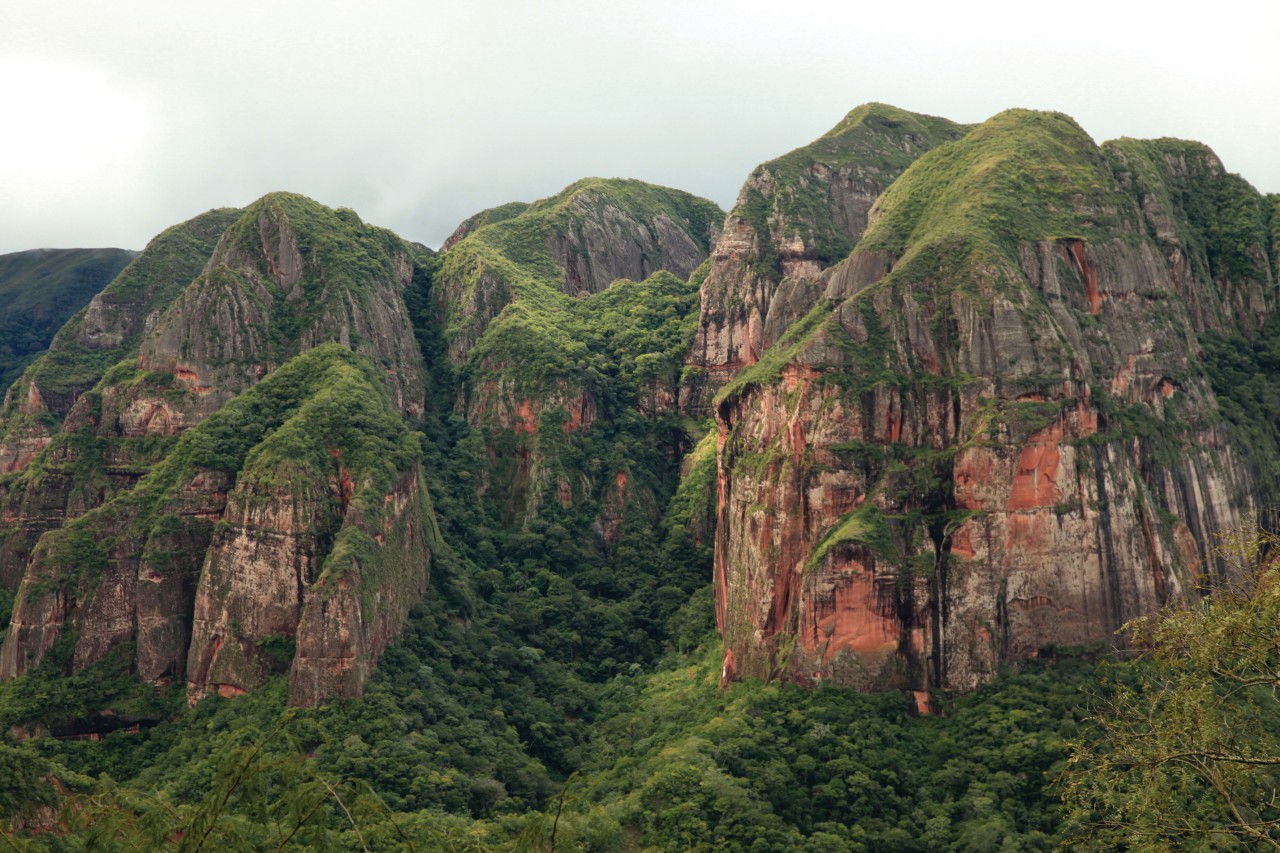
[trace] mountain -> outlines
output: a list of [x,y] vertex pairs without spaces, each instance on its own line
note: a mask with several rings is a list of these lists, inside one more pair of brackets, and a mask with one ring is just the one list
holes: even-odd
[[601,292],[617,279],[641,280],[662,269],[686,279],[705,257],[723,214],[711,203],[682,192],[636,181],[587,178],[572,184],[557,195],[526,206],[518,203],[483,212],[461,224],[447,243],[437,279],[437,298],[452,361],[461,363],[481,339],[489,323],[513,301],[528,310],[551,309],[565,301],[553,298],[556,293],[572,297]]
[[[868,103],[816,141],[754,169],[730,214],[690,194],[637,181],[587,178],[542,201],[506,203],[466,219],[437,252],[294,193],[272,193],[240,210],[211,211],[161,234],[67,324],[13,386],[0,413],[0,742],[0,827],[25,843],[166,849],[214,836],[234,848],[1052,850],[1072,833],[1053,783],[1079,734],[1096,662],[1126,622],[1237,579],[1214,534],[1273,516],[1280,473],[1280,196],[1262,196],[1201,144],[1169,139],[1096,142],[1062,114],[1013,109],[973,126]],[[1141,679],[1122,658],[1118,677]]]
[[[290,671],[295,702],[306,703],[359,691],[374,661],[424,590],[434,528],[429,499],[421,488],[417,446],[405,419],[421,416],[425,392],[422,361],[402,293],[412,282],[415,251],[391,233],[364,225],[351,211],[331,210],[301,196],[277,192],[230,216],[212,212],[170,237],[199,233],[213,249],[201,271],[193,262],[199,253],[158,238],[119,281],[130,284],[145,276],[166,297],[134,300],[154,312],[144,328],[122,335],[118,325],[97,357],[135,351],[75,398],[60,429],[21,472],[0,484],[0,502],[9,521],[0,555],[0,578],[22,578],[0,660],[0,677],[13,678],[29,671],[75,674],[123,654],[127,669],[152,683],[187,677],[190,697],[253,688],[275,667]],[[105,337],[86,333],[98,315],[128,302],[111,288],[70,329],[70,345],[50,353],[90,349]],[[290,650],[274,661],[264,648],[276,640]],[[27,381],[38,390],[46,365],[38,364]],[[184,287],[175,280],[196,269]]]
[[[633,471],[626,467],[592,473],[570,460],[562,445],[578,443],[599,419],[614,424],[625,412],[639,409],[652,416],[675,413],[681,368],[695,313],[698,285],[688,279],[706,258],[724,215],[714,204],[689,194],[636,181],[584,179],[550,198],[528,205],[514,204],[481,213],[459,226],[444,248],[432,287],[448,358],[461,370],[460,407],[470,425],[483,435],[495,466],[489,480],[510,518],[527,517],[549,498],[565,503],[593,500],[606,504],[597,520],[602,539],[615,540],[617,516],[631,489]],[[650,433],[636,440],[674,444]]]
[[123,269],[137,253],[120,249],[39,249],[0,255],[0,302],[6,306],[0,313],[0,388],[7,389],[30,361],[48,346],[55,332]]
[[822,293],[816,280],[823,270],[843,259],[863,235],[871,207],[878,197],[917,157],[940,144],[960,137],[968,129],[951,121],[872,102],[852,110],[837,126],[816,141],[757,167],[748,178],[712,252],[712,263],[700,292],[701,308],[697,333],[689,354],[683,406],[698,417],[710,414],[710,397],[739,370],[757,361],[791,324],[805,315]]
[[39,357],[7,392],[0,415],[0,471],[12,472],[24,467],[49,443],[53,427],[68,414],[77,396],[95,385],[110,366],[135,353],[142,334],[206,263],[220,235],[237,211],[215,210],[169,229],[153,239],[127,267],[57,332],[47,353]]
[[880,688],[971,690],[1005,665],[1035,657],[1042,648],[1108,642],[1125,622],[1190,592],[1204,571],[1216,569],[1213,532],[1237,527],[1260,507],[1254,450],[1231,431],[1207,375],[1198,334],[1258,330],[1275,309],[1277,295],[1265,200],[1201,146],[1164,140],[1097,145],[1066,116],[1013,109],[922,155],[878,198],[865,233],[848,257],[821,277],[822,297],[759,361],[738,373],[715,398],[720,478],[716,550],[717,616],[726,641],[725,677],[781,677]]

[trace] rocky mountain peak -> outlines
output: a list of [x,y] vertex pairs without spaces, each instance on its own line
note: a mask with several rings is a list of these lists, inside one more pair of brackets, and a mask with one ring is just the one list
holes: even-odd
[[[1213,169],[1145,169],[1177,188],[1164,233],[1183,235],[1182,245],[1160,236],[1132,166],[1140,158],[1099,148],[1068,116],[1012,109],[918,157],[879,197],[854,252],[828,275],[811,311],[721,391],[715,411],[719,433],[718,616],[726,641],[726,674],[780,675],[804,682],[830,680],[862,687],[972,688],[1005,662],[1033,656],[1044,642],[1083,644],[1109,638],[1123,623],[1188,590],[1197,572],[1214,561],[1210,531],[1235,527],[1253,508],[1256,489],[1245,449],[1233,443],[1198,357],[1196,306],[1242,301],[1265,317],[1270,265],[1260,197]],[[1243,213],[1230,238],[1198,228],[1193,211],[1228,199]],[[1237,261],[1233,268],[1220,258],[1238,240]],[[1214,310],[1218,321],[1239,330],[1226,310]]]
[[683,396],[687,411],[704,414],[715,391],[746,365],[754,363],[792,324],[806,314],[822,291],[819,279],[824,270],[845,257],[862,236],[874,201],[914,159],[937,145],[962,136],[967,128],[944,119],[917,114],[880,104],[867,104],[852,111],[836,127],[810,144],[757,167],[745,183],[712,254],[712,264],[703,287],[700,323],[688,362],[692,369]]

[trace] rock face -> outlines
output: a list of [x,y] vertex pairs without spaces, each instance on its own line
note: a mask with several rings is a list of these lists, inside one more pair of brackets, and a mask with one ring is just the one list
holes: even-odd
[[[331,210],[301,196],[279,192],[265,197],[243,211],[213,211],[158,236],[129,268],[61,331],[50,352],[11,390],[7,436],[0,444],[0,462],[17,471],[44,450],[47,463],[29,476],[0,481],[0,512],[13,526],[0,535],[0,582],[15,586],[40,534],[132,487],[164,453],[165,441],[192,427],[294,355],[328,341],[342,342],[381,365],[400,411],[420,416],[425,395],[422,362],[402,295],[415,269],[410,247],[392,233],[362,224],[354,213]],[[83,364],[81,373],[57,368]],[[14,394],[25,388],[25,398],[15,403]],[[119,359],[135,360],[108,370]],[[60,432],[51,424],[64,417]]]
[[[921,157],[881,196],[854,253],[818,279],[823,291],[812,310],[717,396],[718,461],[716,553],[717,620],[726,641],[725,677],[781,677],[807,684],[824,679],[865,689],[971,689],[994,674],[999,664],[1034,657],[1043,646],[1110,642],[1121,625],[1180,594],[1214,561],[1212,533],[1235,526],[1255,508],[1249,449],[1233,442],[1199,361],[1198,331],[1257,328],[1277,303],[1261,198],[1199,145],[1125,140],[1099,149],[1068,117],[1012,110]],[[1243,211],[1231,233],[1212,232],[1190,210],[1201,203]]]
[[[132,486],[157,458],[156,434],[171,431],[164,423],[167,403],[153,394],[154,383],[111,384],[106,410],[124,415],[128,432],[102,424],[103,394],[89,392],[116,363],[136,356],[142,336],[207,263],[220,236],[240,211],[216,209],[163,232],[58,332],[48,352],[35,361],[9,390],[0,417],[0,559],[0,584],[15,590],[40,535],[98,505],[120,489]],[[123,410],[136,401],[140,405],[128,417]],[[130,435],[145,435],[143,442],[132,441]],[[163,414],[148,411],[153,403]],[[37,459],[35,470],[24,470]]]
[[129,643],[136,643],[133,666],[140,677],[157,682],[186,676],[192,701],[209,692],[236,693],[257,687],[271,671],[290,671],[292,702],[309,705],[335,696],[358,694],[373,664],[425,590],[430,556],[439,538],[419,470],[420,448],[386,391],[380,373],[365,360],[335,343],[302,354],[183,436],[171,453],[133,488],[42,537],[29,564],[0,657],[0,678],[10,679],[41,666],[65,672],[81,672]]
[[[464,366],[466,381],[457,407],[483,436],[491,462],[484,485],[513,522],[533,516],[546,499],[568,505],[588,498],[620,506],[613,480],[624,471],[585,473],[582,465],[565,464],[565,450],[591,431],[601,415],[601,392],[608,394],[606,422],[625,409],[640,408],[655,416],[676,409],[681,358],[688,341],[681,323],[691,314],[695,287],[685,283],[704,260],[724,214],[711,203],[688,194],[635,181],[585,179],[552,198],[525,205],[509,205],[479,214],[459,227],[446,246],[433,286],[450,359]],[[640,366],[626,376],[600,377],[621,362]],[[601,516],[598,527],[605,532],[617,523]]]
[[842,122],[814,143],[760,166],[749,176],[711,254],[711,265],[702,289],[699,327],[688,360],[690,369],[683,398],[683,409],[697,416],[708,416],[711,398],[737,371],[756,362],[791,324],[805,315],[821,295],[820,272],[843,259],[863,235],[872,204],[912,161],[935,146],[961,136],[966,129],[945,119],[915,114],[881,104],[868,104],[851,111]]
[[[181,291],[140,324],[135,311],[122,313],[121,334],[97,335],[95,317],[106,317],[128,300],[101,298],[64,331],[49,358],[68,348],[102,346],[109,355],[138,354],[106,371],[91,390],[76,390],[60,430],[44,439],[10,427],[16,473],[0,480],[0,508],[6,523],[0,539],[0,580],[20,589],[0,662],[0,677],[10,678],[40,666],[77,673],[134,643],[132,666],[140,677],[157,682],[187,676],[193,698],[213,690],[249,690],[273,669],[294,669],[296,703],[358,693],[374,662],[425,588],[434,524],[404,420],[421,415],[426,394],[422,359],[403,296],[416,270],[414,250],[394,235],[297,195],[270,194],[222,225],[211,252],[180,289],[159,274],[170,267],[144,253],[132,267],[154,275],[122,275],[129,296],[144,300],[143,278],[158,292]],[[36,371],[15,414],[48,425],[55,423]],[[248,605],[244,584],[259,592],[292,590],[292,600]],[[69,653],[44,661],[62,637],[73,637]],[[384,459],[364,458],[377,441],[392,441]],[[284,487],[293,500],[264,511]],[[330,386],[308,384],[323,372]],[[271,612],[248,618],[254,605]],[[240,435],[228,424],[243,419]]]
[[50,441],[78,398],[96,384],[108,368],[125,358],[135,356],[142,335],[206,264],[221,233],[239,214],[238,210],[214,210],[169,229],[158,236],[58,331],[47,353],[38,358],[8,391],[0,415],[0,473],[11,473],[27,466]]
[[686,193],[636,181],[589,179],[576,182],[556,196],[526,206],[511,204],[482,213],[462,224],[446,244],[435,287],[450,356],[456,364],[465,361],[493,319],[512,301],[535,299],[548,288],[573,296],[601,292],[617,279],[641,280],[662,269],[686,280],[706,256],[723,214],[711,203]]
[[182,404],[185,423],[195,423],[294,355],[328,341],[337,341],[383,364],[397,406],[409,415],[422,415],[424,388],[421,360],[401,295],[414,274],[412,248],[390,232],[363,224],[352,211],[331,210],[301,196],[275,192],[252,205],[222,237],[205,271],[186,289],[141,343],[139,365],[145,370],[173,375],[189,393]]

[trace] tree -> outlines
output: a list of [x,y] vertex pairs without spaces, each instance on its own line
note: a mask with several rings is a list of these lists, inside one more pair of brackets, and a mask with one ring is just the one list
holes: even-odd
[[1071,755],[1063,779],[1063,794],[1077,835],[1095,849],[1099,842],[1131,849],[1181,849],[1280,848],[1280,614],[1280,537],[1271,533],[1249,530],[1221,538],[1218,551],[1226,568],[1196,599],[1126,626],[1140,655],[1134,662],[1110,665],[1084,733],[1071,744]]

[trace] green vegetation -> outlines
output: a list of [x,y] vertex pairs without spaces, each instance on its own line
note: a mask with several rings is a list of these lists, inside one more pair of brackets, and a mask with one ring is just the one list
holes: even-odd
[[892,559],[899,556],[893,546],[886,520],[870,496],[856,509],[846,514],[824,534],[810,557],[809,567],[818,566],[832,548],[842,543],[855,542],[868,546],[877,556]]
[[1204,350],[1204,365],[1219,407],[1240,447],[1247,449],[1256,468],[1258,486],[1262,491],[1263,503],[1270,513],[1280,497],[1280,412],[1280,317],[1273,315],[1255,336],[1249,339],[1238,333],[1230,335],[1206,332],[1199,338]]
[[[1262,197],[1241,176],[1225,173],[1215,154],[1202,143],[1166,138],[1147,140],[1124,138],[1106,143],[1102,149],[1121,178],[1131,180],[1146,197],[1145,205],[1155,208],[1176,231],[1171,237],[1184,248],[1192,265],[1192,272],[1202,279],[1221,281],[1225,279],[1265,281],[1267,277],[1265,258],[1256,251],[1269,245],[1267,205]],[[1150,225],[1152,236],[1160,237]]]
[[1218,551],[1229,569],[1202,598],[1127,626],[1143,656],[1133,665],[1111,667],[1102,689],[1093,699],[1090,724],[1071,744],[1072,758],[1064,782],[1065,798],[1077,832],[1090,846],[1117,849],[1262,849],[1280,846],[1280,812],[1275,799],[1276,770],[1280,765],[1280,712],[1274,687],[1280,678],[1280,587],[1275,560],[1276,536],[1244,530],[1223,538]]
[[669,382],[682,370],[683,353],[695,328],[698,288],[668,273],[659,272],[642,282],[619,281],[605,291],[578,299],[557,292],[542,301],[522,300],[511,305],[493,321],[474,353],[469,376],[473,382],[483,382],[491,371],[532,388],[562,379],[577,385],[597,386],[609,380],[636,388],[653,380]]
[[918,159],[879,200],[880,215],[856,248],[861,251],[887,251],[897,259],[892,277],[940,281],[938,262],[963,263],[970,275],[1019,277],[1016,249],[1023,243],[1044,239],[1110,237],[1126,232],[1129,223],[1109,218],[1128,208],[1097,145],[1069,117],[1060,114],[1011,109],[988,120],[959,141],[944,144]]
[[[852,110],[836,127],[808,145],[759,166],[748,180],[748,186],[733,213],[743,218],[754,228],[762,255],[759,262],[761,270],[775,279],[779,278],[774,231],[779,222],[791,229],[784,237],[800,236],[824,266],[843,260],[853,248],[847,224],[837,223],[831,183],[825,178],[828,172],[850,171],[855,178],[883,189],[888,186],[922,153],[942,143],[962,137],[968,128],[945,119],[908,112],[885,104],[869,103]],[[775,187],[768,195],[757,187]]]
[[[154,312],[161,312],[185,289],[204,267],[225,228],[240,214],[236,209],[216,209],[162,232],[103,290],[102,300],[107,312],[99,319],[109,336],[105,341],[91,338],[83,331],[88,309],[82,309],[68,321],[51,351],[32,365],[25,376],[30,381],[35,382],[54,406],[61,397],[68,397],[92,387],[107,369],[124,358],[136,354],[145,318]],[[62,415],[69,406],[69,400],[57,409]]]
[[[54,800],[41,777],[50,772],[73,783],[73,835],[60,843],[124,844],[127,839],[151,838],[151,850],[176,846],[175,830],[213,825],[226,841],[262,838],[300,821],[306,834],[289,849],[305,849],[325,840],[336,849],[360,849],[359,832],[370,849],[548,850],[554,825],[558,850],[810,849],[827,851],[1053,849],[1061,840],[1063,812],[1052,785],[1065,763],[1065,742],[1079,731],[1079,691],[1092,680],[1091,666],[1071,659],[1004,677],[970,697],[947,703],[940,717],[918,717],[900,694],[860,695],[841,690],[738,684],[721,691],[715,646],[691,657],[672,657],[653,675],[617,678],[601,686],[589,711],[594,720],[579,750],[578,771],[563,788],[535,762],[521,775],[520,750],[505,711],[518,709],[519,698],[485,700],[466,672],[424,661],[392,674],[416,685],[394,696],[391,681],[379,675],[371,695],[353,704],[314,711],[285,712],[279,686],[234,701],[210,699],[182,718],[137,735],[113,734],[98,743],[43,740],[6,748],[18,757],[7,814],[38,797]],[[508,676],[522,683],[530,674],[555,670],[548,660],[526,652]],[[93,780],[63,767],[69,764],[111,769],[113,778]],[[455,698],[431,690],[436,678],[448,679],[463,692]],[[505,692],[506,680],[489,671],[473,677]],[[304,797],[316,812],[284,807]],[[543,789],[522,787],[541,777]]]
[[[591,282],[571,282],[556,253],[566,241],[577,242],[585,253],[588,245],[581,229],[589,222],[598,227],[617,228],[616,217],[623,217],[648,230],[653,246],[659,245],[656,220],[664,216],[687,234],[702,253],[710,251],[710,238],[724,214],[714,204],[685,193],[631,180],[589,178],[574,183],[554,197],[535,202],[511,216],[515,209],[507,206],[446,252],[436,279],[441,283],[436,296],[444,310],[446,340],[463,339],[469,348],[485,331],[485,325],[511,302],[517,315],[529,311],[533,317],[515,316],[508,321],[518,328],[537,327],[539,319],[556,318],[567,303],[565,294],[594,289]],[[643,259],[648,272],[662,269],[657,255]],[[540,346],[549,350],[555,342],[538,342]],[[592,260],[584,256],[575,260],[587,265]]]
[[[336,299],[366,308],[379,283],[403,279],[395,256],[415,248],[355,217],[290,194],[271,194],[223,226],[274,294],[268,345],[282,366],[179,438],[122,439],[86,428],[58,434],[52,449],[2,486],[14,492],[66,475],[103,504],[45,536],[18,600],[90,601],[109,572],[138,573],[141,554],[160,572],[195,572],[215,526],[183,490],[196,474],[258,500],[308,490],[330,501],[316,537],[327,553],[314,580],[331,592],[358,575],[365,588],[394,582],[382,498],[398,478],[417,476],[429,496],[420,530],[433,555],[429,588],[358,698],[290,711],[284,672],[298,644],[283,632],[257,638],[243,653],[260,665],[260,690],[185,707],[182,679],[165,690],[137,681],[132,643],[72,674],[78,628],[68,623],[36,669],[0,690],[0,833],[17,849],[648,850],[975,851],[1055,849],[1071,827],[1117,845],[1141,846],[1156,807],[1183,807],[1182,836],[1225,847],[1224,820],[1242,831],[1271,832],[1274,742],[1269,688],[1274,682],[1272,578],[1137,631],[1156,650],[1138,666],[1115,665],[1100,719],[1082,733],[1080,702],[1096,679],[1090,660],[1055,650],[963,698],[934,693],[935,716],[921,716],[912,697],[754,682],[720,687],[723,650],[712,623],[718,432],[673,410],[706,266],[689,281],[664,271],[589,293],[557,251],[591,217],[670,218],[703,249],[719,211],[694,197],[634,182],[588,179],[541,203],[505,205],[472,217],[469,235],[440,255],[418,250],[403,302],[428,371],[423,419],[403,419],[386,388],[393,365],[333,343],[293,355]],[[752,187],[738,210],[762,234],[784,217],[826,262],[845,256],[818,168],[859,167],[859,177],[886,183],[904,169],[861,247],[898,258],[893,274],[839,307],[822,300],[716,399],[722,405],[776,384],[816,341],[840,368],[805,377],[848,398],[890,390],[900,412],[950,411],[974,377],[905,346],[904,296],[942,349],[956,323],[954,294],[979,302],[1020,276],[1016,250],[1026,240],[1125,238],[1138,224],[1109,219],[1133,209],[1110,176],[1121,166],[1160,171],[1169,161],[1123,142],[1104,154],[1065,116],[1011,110],[976,129],[869,104],[814,144],[761,167],[779,189],[772,197]],[[943,447],[852,440],[831,449],[874,495],[822,532],[811,561],[853,542],[920,578],[925,536],[939,542],[967,512],[956,510],[950,475],[958,442],[1021,441],[1053,424],[1075,400],[981,399],[969,432]],[[1271,323],[1254,339],[1205,335],[1208,370],[1229,422],[1264,459],[1280,459],[1280,360]],[[1216,179],[1203,200],[1177,199],[1215,275],[1250,275],[1258,221],[1276,233],[1275,200],[1256,217],[1241,186]],[[179,399],[183,385],[136,364],[136,340],[106,351],[58,348],[31,370],[66,370],[48,387],[80,391],[91,419],[113,402],[105,387]],[[1164,417],[1091,387],[1102,422],[1098,442],[1134,437],[1174,453],[1190,427],[1174,400]],[[289,295],[275,284],[268,229],[287,223],[306,267]],[[1209,744],[1210,773],[1190,772],[1141,747],[1192,735]],[[769,448],[726,460],[764,473],[781,458]],[[90,725],[101,739],[14,738],[14,726],[72,736]],[[164,289],[136,269],[116,281]],[[1021,377],[1029,394],[1062,378]],[[360,597],[366,621],[386,599]],[[1229,691],[1205,672],[1251,685]],[[0,620],[15,602],[0,589]]]
[[[68,595],[90,600],[98,578],[106,571],[124,571],[154,544],[163,552],[182,530],[203,546],[177,559],[177,571],[198,571],[213,523],[186,513],[183,491],[196,475],[207,472],[254,486],[259,492],[301,489],[306,482],[318,482],[317,494],[328,495],[327,480],[337,477],[337,465],[345,465],[356,487],[349,501],[373,524],[381,517],[382,499],[398,475],[415,470],[422,453],[420,441],[392,406],[378,369],[339,344],[325,344],[297,357],[182,436],[167,455],[136,486],[42,537],[16,605]],[[71,721],[84,716],[86,710],[120,704],[142,687],[129,677],[131,652],[116,649],[122,655],[71,679],[71,655],[76,639],[74,626],[69,624],[35,670],[0,689],[0,725]],[[345,530],[334,539],[330,562],[335,566],[363,550],[356,534]],[[85,697],[72,699],[81,689],[89,691]],[[374,568],[377,561],[365,556],[364,562]]]
[[512,219],[528,209],[530,203],[514,201],[484,210],[468,218],[456,229],[455,234],[461,233],[463,238],[483,226]]
[[26,366],[48,347],[55,333],[71,316],[82,308],[124,268],[134,256],[134,252],[118,249],[38,249],[0,256],[0,328],[0,394],[14,382]]

